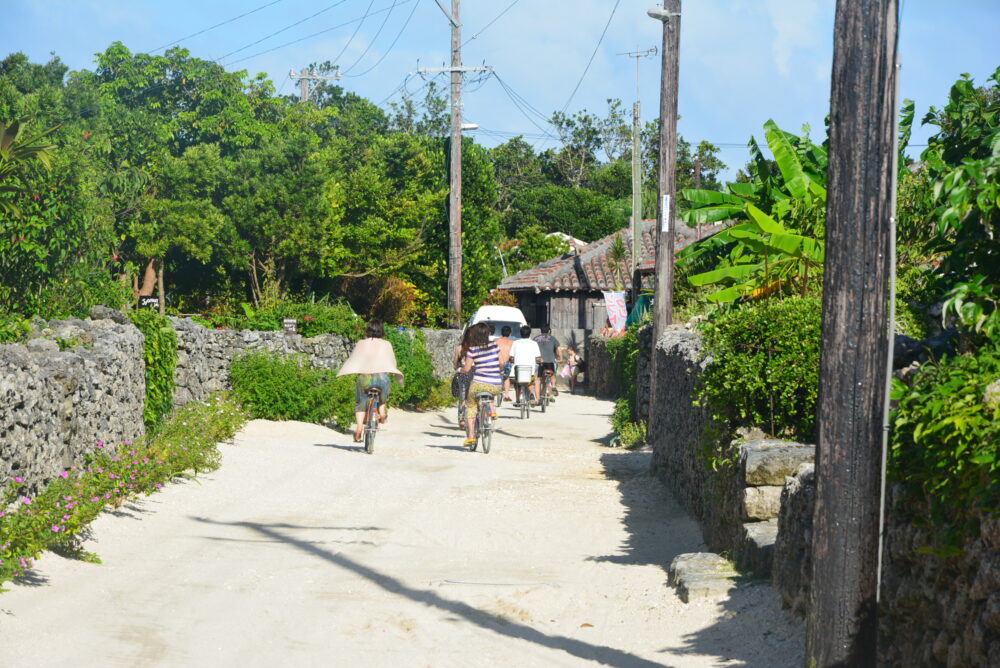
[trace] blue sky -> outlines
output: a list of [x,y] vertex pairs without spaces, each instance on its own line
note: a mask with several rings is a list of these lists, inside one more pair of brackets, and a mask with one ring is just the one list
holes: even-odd
[[[425,83],[416,68],[442,66],[449,57],[450,27],[434,0],[41,0],[0,0],[5,23],[2,55],[22,50],[35,62],[45,62],[53,51],[72,69],[93,68],[93,55],[118,39],[133,51],[147,52],[263,6],[259,11],[180,42],[197,57],[220,61],[227,69],[266,72],[284,94],[295,91],[288,70],[327,60],[339,62],[347,76],[339,83],[377,103],[397,98],[403,86],[419,95]],[[548,118],[554,110],[606,112],[606,98],[622,98],[629,108],[636,94],[635,60],[618,54],[660,46],[660,24],[645,15],[656,0],[616,0],[602,0],[465,0],[462,7],[464,65],[488,64],[522,101],[519,109],[496,79],[469,83],[464,99],[466,120],[480,124],[477,140],[492,147],[511,133],[524,133],[539,149],[553,144],[540,133],[546,123],[531,108]],[[751,135],[762,136],[761,126],[769,117],[790,131],[808,123],[819,138],[829,106],[834,0],[686,0],[683,7],[678,131],[692,143],[705,139],[720,145],[730,175],[747,160],[746,142]],[[965,71],[981,84],[1000,63],[1000,3],[996,0],[904,0],[901,19],[902,97],[916,100],[918,120],[930,105],[942,105],[952,82]],[[639,85],[644,121],[653,118],[658,110],[659,56],[641,60]],[[930,131],[917,128],[913,142],[925,142]],[[594,58],[582,82],[581,77],[592,54]],[[604,26],[608,32],[594,53]]]

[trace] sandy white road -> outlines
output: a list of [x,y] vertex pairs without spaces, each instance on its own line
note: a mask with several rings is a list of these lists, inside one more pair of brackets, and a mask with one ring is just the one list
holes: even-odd
[[682,604],[666,584],[666,569],[675,554],[702,549],[698,528],[647,472],[649,455],[605,448],[611,402],[562,394],[551,411],[522,422],[509,404],[501,408],[500,428],[490,455],[463,450],[452,410],[435,413],[393,412],[370,457],[346,436],[316,425],[254,421],[224,450],[223,468],[194,482],[170,485],[161,493],[98,518],[89,545],[105,562],[96,566],[47,555],[39,562],[34,579],[0,596],[0,667],[94,666],[694,666],[739,665],[776,667],[802,665],[803,627],[779,609],[774,591],[766,585],[745,585],[724,600]]

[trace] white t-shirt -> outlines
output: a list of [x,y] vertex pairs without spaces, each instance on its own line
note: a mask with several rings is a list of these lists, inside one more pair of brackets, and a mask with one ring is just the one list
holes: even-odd
[[522,365],[529,365],[534,366],[536,363],[536,357],[541,357],[541,353],[537,342],[531,339],[518,339],[513,342],[510,353],[510,358],[512,359],[515,366]]

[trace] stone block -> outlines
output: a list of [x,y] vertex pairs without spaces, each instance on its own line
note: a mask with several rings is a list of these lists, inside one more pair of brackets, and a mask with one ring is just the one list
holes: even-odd
[[669,569],[669,583],[675,587],[681,600],[686,603],[698,598],[712,598],[724,596],[736,586],[739,575],[730,561],[714,553],[685,553],[674,558]]
[[813,462],[815,455],[815,446],[774,439],[747,440],[741,447],[741,475],[744,484],[753,486],[772,485],[783,485],[786,477],[791,476],[802,463]]
[[743,489],[742,509],[743,513],[743,519],[750,520],[766,520],[777,518],[781,508],[781,502],[782,486],[761,486],[757,487],[747,487]]
[[738,563],[741,568],[749,570],[760,577],[769,577],[772,570],[774,547],[778,532],[778,522],[776,518],[768,521],[747,523],[742,525],[740,544],[738,548]]

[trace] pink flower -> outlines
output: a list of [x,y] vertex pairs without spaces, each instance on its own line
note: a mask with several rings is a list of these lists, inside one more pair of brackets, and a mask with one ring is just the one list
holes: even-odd
[[99,440],[97,444],[98,449],[99,448],[103,448],[104,444],[104,442]]
[[52,532],[58,532],[60,531],[60,527],[57,525],[53,525],[51,528]]
[[23,481],[23,479],[19,477],[14,477],[14,482],[17,483],[22,483]]
[[163,484],[161,483],[156,483],[156,487],[158,488],[162,488],[163,486]]
[[29,497],[23,497],[23,503],[27,505],[29,505],[32,503],[32,499]]
[[69,475],[68,471],[64,471],[60,474],[61,476],[61,477],[65,479],[69,477]]

